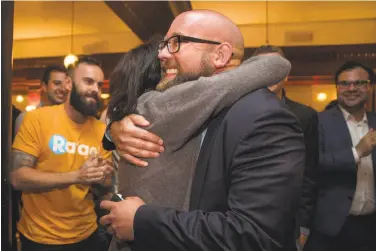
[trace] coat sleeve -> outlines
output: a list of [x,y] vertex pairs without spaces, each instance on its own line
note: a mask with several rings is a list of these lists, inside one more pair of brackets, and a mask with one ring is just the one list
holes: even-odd
[[152,250],[197,251],[215,250],[220,251],[243,251],[280,250],[280,248],[293,239],[294,219],[297,212],[304,167],[304,148],[303,137],[295,117],[291,113],[273,111],[268,113],[263,113],[252,121],[254,128],[242,136],[234,149],[229,174],[228,210],[223,212],[211,212],[199,210],[187,212],[181,212],[168,208],[163,208],[147,205],[140,207],[136,213],[134,224],[135,242],[134,240],[135,250],[144,251]]
[[230,106],[241,97],[257,89],[273,85],[285,78],[289,73],[291,66],[289,62],[283,58],[277,55],[269,55],[250,58],[244,62],[238,67],[210,77],[202,77],[197,80],[188,82],[178,85],[172,87],[163,92],[153,91],[146,93],[139,98],[137,108],[137,112],[151,122],[150,131],[163,138],[168,151],[174,151],[178,149],[194,136],[206,123],[210,118],[215,116],[225,108]]

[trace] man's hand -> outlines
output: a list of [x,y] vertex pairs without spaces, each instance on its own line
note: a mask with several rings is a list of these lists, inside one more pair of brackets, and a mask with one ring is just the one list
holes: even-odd
[[110,212],[104,216],[100,220],[100,224],[105,225],[109,225],[110,229],[117,238],[121,240],[132,241],[134,240],[134,233],[133,226],[135,215],[137,211],[141,206],[145,204],[143,200],[138,197],[127,197],[122,201],[118,202],[108,201],[102,201],[99,207]]
[[149,164],[136,157],[147,158],[154,158],[158,157],[160,153],[164,151],[163,144],[163,140],[159,137],[152,133],[138,127],[139,126],[144,127],[150,124],[145,118],[139,115],[132,114],[123,118],[122,120],[113,122],[110,128],[110,134],[113,141],[115,145],[117,150],[121,156],[131,163],[138,166],[145,167]]
[[102,160],[102,164],[101,165],[103,166],[104,170],[104,174],[105,178],[111,177],[113,173],[114,170],[112,161],[106,160]]
[[359,158],[362,158],[368,156],[372,151],[376,144],[376,132],[371,128],[367,134],[360,140],[358,144],[355,148],[358,154]]
[[91,157],[87,160],[86,160],[79,170],[77,172],[77,183],[80,184],[88,184],[99,183],[103,182],[108,174],[112,172],[112,166],[107,163],[108,162],[102,163],[103,161],[95,157]]

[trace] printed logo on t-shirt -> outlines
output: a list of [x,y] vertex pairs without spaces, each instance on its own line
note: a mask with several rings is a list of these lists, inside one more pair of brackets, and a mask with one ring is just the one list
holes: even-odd
[[67,141],[63,136],[57,134],[53,135],[49,141],[49,146],[52,151],[56,154],[65,154],[63,153],[75,154],[76,152],[80,155],[84,156],[88,156],[90,154],[88,153],[94,154],[94,155],[98,153],[98,151],[97,147],[85,145],[86,144],[79,144],[72,142]]

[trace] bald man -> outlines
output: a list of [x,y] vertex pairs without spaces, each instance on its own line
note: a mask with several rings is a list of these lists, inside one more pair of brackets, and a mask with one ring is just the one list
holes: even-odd
[[[302,134],[296,118],[282,102],[271,92],[266,87],[244,96],[228,109],[209,121],[202,143],[194,175],[186,178],[192,180],[189,208],[188,212],[146,204],[139,197],[129,197],[120,202],[103,202],[102,207],[111,212],[101,219],[101,223],[108,225],[118,239],[127,241],[133,250],[188,251],[205,250],[271,250],[291,250],[294,245],[294,221],[297,211],[304,167],[304,146]],[[159,57],[163,71],[163,78],[168,82],[176,84],[206,76],[211,76],[231,69],[239,65],[244,53],[244,42],[240,31],[232,21],[220,14],[210,11],[190,11],[179,15],[174,21],[160,46]],[[137,143],[127,149],[137,148],[155,151],[159,144],[154,145],[148,141],[158,142],[158,137],[138,128],[132,132],[134,118],[128,118],[111,124],[111,136],[118,149],[124,157],[133,153],[121,147],[125,141]]]

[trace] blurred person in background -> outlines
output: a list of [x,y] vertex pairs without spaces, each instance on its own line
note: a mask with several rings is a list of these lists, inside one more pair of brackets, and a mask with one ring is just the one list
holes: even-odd
[[[318,125],[317,112],[312,108],[294,101],[288,98],[284,89],[285,83],[289,77],[286,78],[274,86],[269,87],[270,90],[276,94],[279,99],[280,99],[288,106],[298,119],[304,135],[306,160],[302,194],[300,203],[300,207],[297,219],[298,228],[297,231],[300,241],[298,244],[298,248],[300,251],[304,244],[308,235],[312,222],[312,218],[317,196],[317,176],[318,152]],[[285,58],[286,58],[285,54],[281,48],[270,45],[264,45],[258,48],[257,48],[253,55],[255,56],[260,55],[264,55],[277,54]]]
[[[53,105],[58,105],[64,103],[67,99],[71,83],[68,77],[68,73],[66,68],[59,66],[53,65],[45,68],[41,81],[41,101],[38,107],[48,106]],[[14,134],[16,135],[25,116],[26,112],[22,112],[17,118],[15,124]]]

